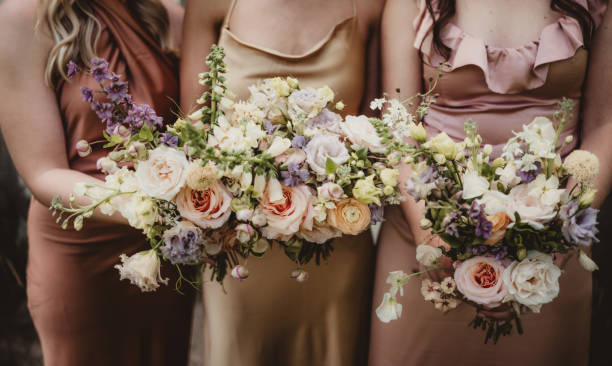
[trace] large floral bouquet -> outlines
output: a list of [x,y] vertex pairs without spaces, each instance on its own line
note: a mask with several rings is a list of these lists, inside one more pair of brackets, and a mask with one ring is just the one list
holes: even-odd
[[553,260],[558,254],[577,252],[580,263],[589,271],[598,268],[582,249],[596,242],[598,210],[591,207],[596,192],[589,182],[597,175],[599,167],[598,159],[587,151],[575,150],[562,161],[560,152],[571,140],[571,136],[559,143],[560,133],[571,117],[572,103],[563,99],[553,121],[542,117],[536,118],[507,142],[500,157],[491,161],[492,147],[486,144],[481,150],[482,139],[477,133],[477,125],[470,121],[465,125],[466,140],[456,144],[443,132],[428,140],[425,134],[419,136],[405,188],[416,201],[425,201],[425,215],[421,227],[440,237],[446,245],[438,247],[426,243],[417,246],[417,260],[427,268],[419,273],[407,274],[402,271],[391,272],[387,280],[391,287],[376,311],[379,318],[386,323],[401,316],[402,307],[397,298],[404,284],[412,277],[434,270],[451,275],[437,282],[429,278],[422,280],[422,295],[444,313],[463,302],[484,310],[512,312],[513,319],[497,320],[478,315],[470,325],[487,330],[485,341],[492,338],[496,343],[500,336],[510,334],[514,323],[521,334],[519,315],[528,312],[539,313],[542,305],[553,301],[559,293],[559,277],[563,273]]
[[[106,175],[105,185],[78,184],[74,194],[91,198],[91,204],[79,206],[72,195],[68,205],[64,205],[60,196],[54,200],[51,209],[65,228],[73,221],[75,229],[80,229],[96,208],[108,214],[118,211],[129,220],[130,225],[143,231],[152,246],[150,250],[121,258],[120,274],[145,291],[155,290],[164,279],[160,273],[160,258],[177,266],[182,279],[195,285],[199,278],[189,279],[182,275],[180,265],[198,266],[201,274],[207,266],[211,268],[212,279],[222,282],[228,272],[235,279],[246,279],[248,270],[241,259],[264,255],[271,245],[279,246],[298,267],[291,275],[301,282],[309,275],[300,267],[314,258],[317,262],[328,257],[332,250],[331,240],[344,235],[358,235],[382,218],[383,206],[400,202],[397,165],[407,149],[396,130],[407,131],[401,128],[409,116],[401,103],[393,104],[382,120],[358,116],[342,116],[335,112],[344,108],[343,102],[334,102],[334,93],[329,87],[301,88],[297,79],[280,77],[264,80],[250,88],[250,97],[245,101],[236,101],[224,84],[223,50],[213,45],[207,60],[209,71],[200,75],[200,82],[207,90],[198,101],[204,107],[162,130],[162,122],[148,106],[135,106],[127,92],[127,84],[108,72],[108,64],[103,60],[95,60],[89,72],[100,83],[101,102],[93,90],[83,88],[83,95],[105,124],[106,147],[113,150],[97,164]],[[83,155],[92,149],[86,141],[80,141],[78,148]],[[72,74],[78,70],[72,63],[69,68]]]

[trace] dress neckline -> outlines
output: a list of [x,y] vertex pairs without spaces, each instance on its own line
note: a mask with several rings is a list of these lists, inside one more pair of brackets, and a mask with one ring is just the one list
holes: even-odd
[[235,6],[236,0],[232,0],[231,4],[221,30],[221,34],[225,33],[237,43],[260,52],[266,54],[290,60],[297,60],[306,58],[318,52],[327,45],[339,29],[357,21],[357,13],[355,0],[352,0],[353,11],[352,15],[336,23],[321,40],[317,42],[311,47],[302,53],[298,54],[289,54],[264,46],[257,45],[253,43],[242,40],[229,29],[229,22]]

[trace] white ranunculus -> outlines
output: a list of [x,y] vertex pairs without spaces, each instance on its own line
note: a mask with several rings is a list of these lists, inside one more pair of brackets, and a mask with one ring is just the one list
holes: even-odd
[[185,183],[185,179],[188,162],[184,153],[178,150],[172,149],[164,144],[149,152],[149,159],[145,161],[141,161],[136,168],[136,177],[140,188],[143,192],[152,197],[170,201],[176,196]]
[[115,265],[115,268],[120,272],[120,280],[127,279],[133,284],[138,286],[144,292],[154,291],[158,288],[160,283],[167,284],[169,279],[161,277],[160,266],[160,260],[154,250],[148,250],[146,251],[139,252],[129,257],[123,253],[120,257],[122,264]]
[[515,164],[511,161],[506,164],[505,168],[497,168],[495,171],[496,174],[499,175],[499,180],[505,188],[512,188],[521,182],[521,178],[516,175],[517,169]]
[[341,124],[342,130],[352,144],[353,149],[358,150],[361,148],[366,147],[372,152],[377,153],[384,153],[386,149],[381,140],[375,128],[366,116],[361,115],[359,116],[347,116],[344,123]]
[[490,184],[487,179],[481,176],[477,172],[471,171],[467,171],[463,176],[463,187],[462,198],[467,200],[481,196],[489,191]]
[[561,274],[561,270],[553,263],[551,256],[535,251],[530,251],[525,259],[520,262],[515,261],[506,268],[502,276],[507,292],[504,302],[515,301],[530,308],[534,312],[539,313],[541,306],[552,301],[559,294],[559,278]]
[[402,305],[397,302],[396,298],[389,293],[384,293],[383,299],[381,303],[376,310],[376,314],[380,321],[385,323],[389,323],[390,321],[399,319],[401,317],[402,309]]
[[278,136],[276,136],[273,141],[271,145],[265,152],[273,157],[279,156],[289,149],[291,146],[291,140]]
[[509,207],[509,215],[514,221],[514,212],[518,213],[522,221],[527,223],[535,229],[540,230],[544,227],[543,224],[552,220],[556,215],[556,205],[559,201],[560,197],[556,196],[558,190],[554,189],[550,194],[542,194],[546,189],[538,186],[547,182],[537,179],[528,185],[523,184],[513,187],[508,196],[510,204]]
[[419,244],[416,249],[416,258],[418,262],[425,266],[430,266],[434,264],[442,255],[442,251],[440,248],[436,247],[426,244]]
[[486,215],[491,216],[496,214],[500,212],[505,212],[508,216],[513,217],[513,213],[509,209],[510,204],[510,200],[508,196],[502,192],[496,191],[489,191],[484,194],[481,199],[478,200],[479,204],[484,205]]
[[344,164],[350,157],[347,149],[343,143],[339,140],[338,136],[329,134],[331,135],[320,135],[316,136],[309,141],[304,150],[306,154],[306,159],[311,169],[319,175],[326,175],[326,163],[328,158],[338,165]]

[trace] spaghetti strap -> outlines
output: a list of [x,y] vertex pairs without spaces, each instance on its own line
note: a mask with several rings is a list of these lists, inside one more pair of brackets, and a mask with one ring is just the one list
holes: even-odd
[[223,28],[228,28],[229,30],[229,22],[234,9],[235,8],[236,0],[231,0],[231,3],[229,8],[225,16],[223,23]]

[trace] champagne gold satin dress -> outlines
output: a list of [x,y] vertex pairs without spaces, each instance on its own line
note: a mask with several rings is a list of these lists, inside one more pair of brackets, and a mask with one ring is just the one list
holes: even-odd
[[[579,147],[580,111],[582,93],[588,62],[588,52],[584,49],[580,25],[573,17],[563,16],[542,30],[539,39],[518,48],[504,48],[491,46],[468,34],[452,23],[442,29],[441,38],[451,49],[450,68],[438,84],[439,97],[425,119],[430,136],[443,131],[456,140],[464,140],[463,124],[470,118],[478,123],[483,142],[494,146],[494,155],[500,153],[504,142],[537,116],[552,117],[561,98],[566,97],[575,101],[575,117],[564,134],[575,137],[569,149]],[[582,269],[575,257],[569,261],[560,280],[560,295],[551,303],[543,306],[540,314],[530,314],[522,317],[525,334],[500,338],[498,345],[484,345],[484,332],[466,327],[475,314],[475,308],[463,304],[444,315],[422,298],[419,279],[410,280],[398,302],[404,305],[401,318],[388,324],[381,323],[373,313],[372,322],[371,365],[434,366],[446,364],[461,365],[540,366],[586,365],[588,361],[592,286],[591,273]],[[385,281],[389,271],[401,269],[407,271],[418,268],[414,239],[401,210],[395,207],[386,213],[380,236],[375,287],[374,307],[378,306],[388,286]],[[423,0],[420,4],[421,13],[414,23],[416,31],[415,47],[421,50],[425,81],[435,75],[443,57],[435,51],[432,41],[432,20]],[[604,0],[574,0],[590,12],[597,24],[606,8]]]
[[[162,267],[162,275],[171,278],[168,286],[163,285],[154,293],[142,293],[139,288],[126,281],[120,281],[118,271],[112,267],[120,262],[119,254],[131,255],[148,247],[141,232],[126,226],[113,225],[92,220],[86,221],[82,231],[62,230],[51,215],[48,207],[32,199],[28,219],[29,257],[27,271],[28,305],[41,342],[45,366],[80,366],[87,365],[148,366],[187,365],[193,294],[181,295],[174,290],[175,267]],[[166,54],[119,0],[98,0],[92,3],[102,28],[97,50],[98,56],[109,60],[111,71],[123,76],[129,83],[130,92],[135,102],[148,104],[170,121],[172,104],[168,97],[178,100],[177,61]],[[78,156],[75,145],[78,140],[102,141],[103,125],[87,103],[81,99],[80,86],[97,87],[92,78],[79,73],[70,83],[62,82],[56,92],[66,137],[66,146],[70,168],[103,179],[96,167],[96,160],[107,153],[97,143],[92,154],[83,158]]]
[[[333,242],[334,250],[329,261],[318,266],[312,263],[305,266],[311,277],[303,284],[289,277],[295,266],[278,247],[271,247],[263,259],[251,258],[247,264],[250,275],[248,279],[241,282],[228,278],[225,282],[225,292],[218,283],[205,283],[203,287],[205,357],[204,364],[219,366],[298,366],[306,365],[329,366],[352,366],[365,364],[366,360],[374,257],[374,251],[370,231],[356,237],[347,237]],[[238,95],[238,99],[246,99],[249,95],[247,87],[266,77],[275,76],[292,76],[298,78],[302,86],[319,86],[328,85],[337,92],[337,100],[343,100],[347,107],[346,112],[354,114],[358,110],[363,94],[364,83],[365,43],[359,32],[356,14],[338,24],[309,51],[301,55],[289,55],[242,41],[227,27],[235,4],[233,2],[222,28],[219,43],[226,50],[227,76],[229,88]]]

